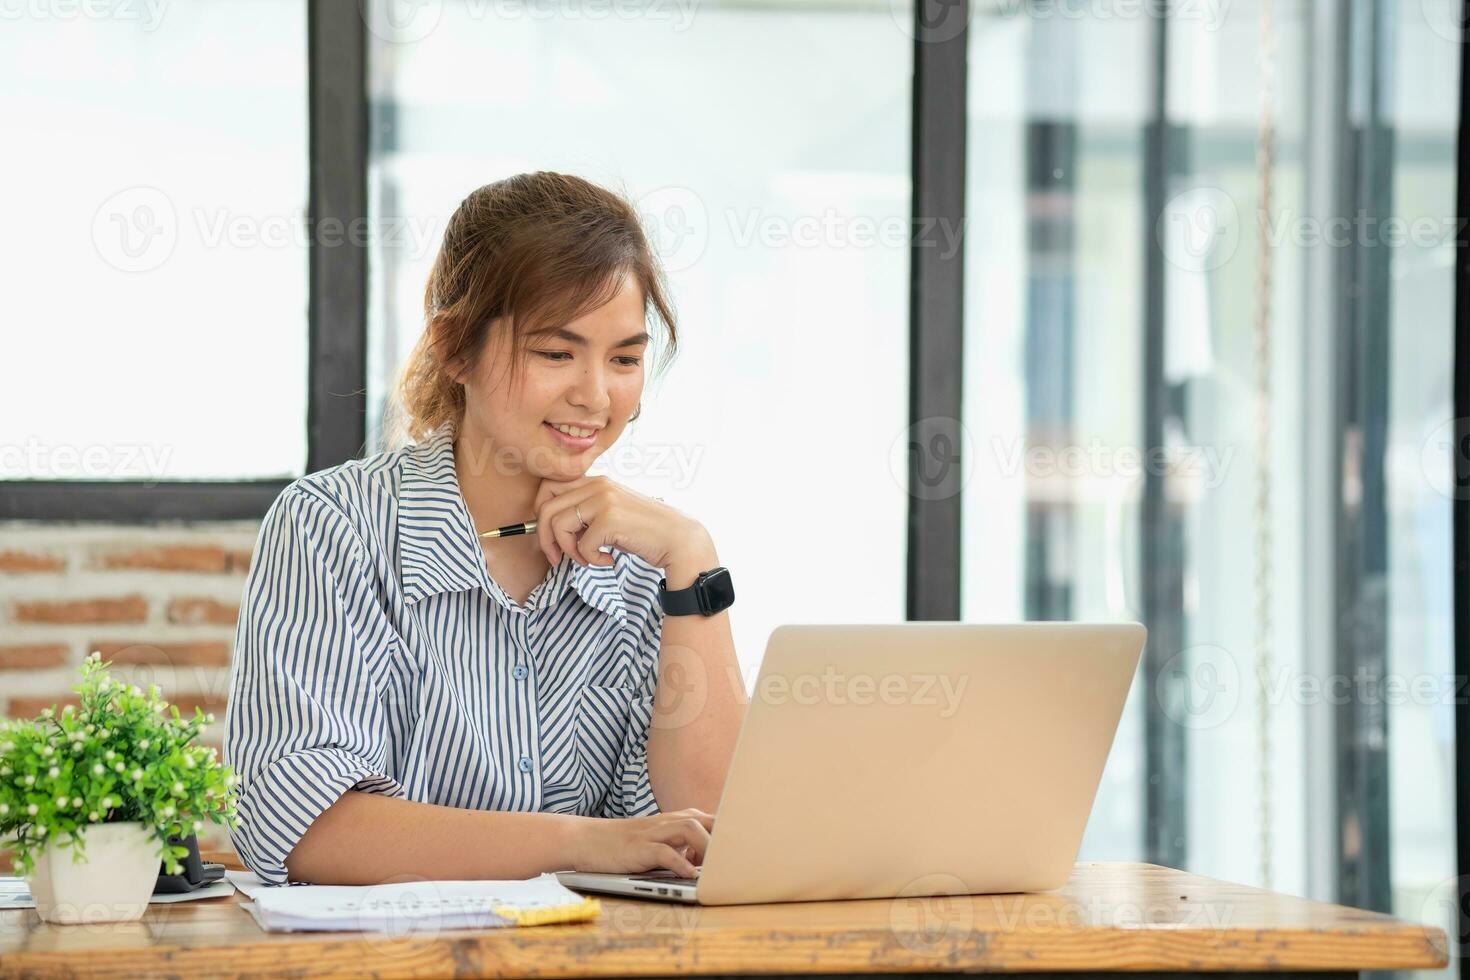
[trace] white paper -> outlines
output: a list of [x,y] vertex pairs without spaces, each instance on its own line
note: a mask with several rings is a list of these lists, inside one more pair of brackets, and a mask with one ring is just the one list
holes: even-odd
[[[28,885],[24,878],[9,876],[0,876],[0,910],[35,908],[35,904]],[[222,880],[191,892],[160,894],[153,894],[149,900],[150,904],[165,904],[202,899],[230,896],[236,888],[227,880]]]
[[236,888],[248,898],[253,898],[258,891],[273,887],[251,871],[247,870],[242,871],[226,870],[225,875],[227,879],[233,883]]
[[506,906],[519,910],[566,907],[582,904],[582,897],[561,885],[554,874],[546,874],[526,880],[421,881],[369,886],[266,886],[248,893],[255,903],[250,912],[267,931],[336,930],[401,932],[419,929],[487,928],[514,924],[496,914],[495,909]]

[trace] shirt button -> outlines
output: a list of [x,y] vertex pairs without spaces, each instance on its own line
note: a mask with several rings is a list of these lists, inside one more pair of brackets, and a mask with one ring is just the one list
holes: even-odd
[[529,773],[532,768],[532,761],[527,757],[522,756],[519,760],[518,766],[521,771]]
[[520,680],[525,679],[528,674],[528,671],[525,665],[518,664],[513,667],[512,674],[515,679]]

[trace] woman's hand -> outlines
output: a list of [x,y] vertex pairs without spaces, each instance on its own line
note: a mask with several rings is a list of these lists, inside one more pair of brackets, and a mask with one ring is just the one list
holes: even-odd
[[538,540],[551,565],[558,565],[564,552],[581,565],[611,566],[614,558],[598,549],[607,545],[640,556],[655,567],[669,568],[676,559],[704,549],[709,537],[703,526],[678,510],[652,498],[637,493],[600,475],[569,481],[542,480],[535,501]]
[[691,808],[646,817],[624,818],[587,818],[580,823],[571,849],[574,870],[607,873],[639,873],[661,868],[670,870],[684,877],[694,878],[708,848],[714,817],[703,811]]

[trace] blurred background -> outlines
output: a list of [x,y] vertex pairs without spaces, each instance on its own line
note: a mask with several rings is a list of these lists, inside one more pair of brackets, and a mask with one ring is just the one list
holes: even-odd
[[523,170],[564,170],[619,189],[636,202],[665,262],[681,321],[679,356],[649,383],[640,418],[597,469],[701,519],[743,584],[731,621],[749,687],[771,628],[783,622],[888,622],[907,618],[1144,620],[1151,636],[1088,828],[1082,860],[1142,860],[1451,926],[1457,888],[1453,502],[1466,496],[1455,432],[1457,163],[1466,6],[1458,0],[952,0],[514,0],[96,0],[30,0],[4,8],[0,37],[0,120],[5,138],[0,353],[0,683],[12,716],[55,702],[90,649],[222,718],[233,627],[258,519],[286,481],[384,447],[384,410],[400,364],[423,327],[422,290],[447,218],[470,189]]

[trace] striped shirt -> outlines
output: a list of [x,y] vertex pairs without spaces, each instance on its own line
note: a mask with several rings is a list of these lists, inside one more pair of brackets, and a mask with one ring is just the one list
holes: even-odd
[[277,498],[264,520],[246,584],[236,636],[226,717],[225,758],[239,776],[237,851],[249,867],[271,884],[288,880],[284,860],[314,819],[350,788],[454,807],[618,817],[658,813],[647,770],[646,741],[651,720],[662,615],[657,593],[661,572],[636,555],[614,549],[611,567],[581,567],[565,555],[521,606],[491,578],[455,475],[452,430],[445,428],[422,444],[352,462],[296,480]]

